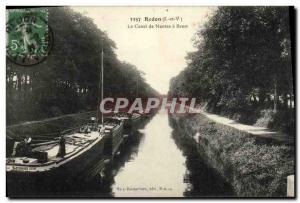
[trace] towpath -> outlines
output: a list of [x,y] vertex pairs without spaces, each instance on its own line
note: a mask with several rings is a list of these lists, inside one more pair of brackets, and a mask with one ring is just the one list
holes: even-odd
[[283,143],[292,144],[294,143],[294,137],[292,136],[288,136],[288,135],[281,132],[277,132],[272,130],[268,128],[250,125],[242,124],[235,121],[219,115],[206,112],[200,109],[193,109],[189,108],[192,112],[196,113],[200,113],[204,115],[213,121],[224,125],[229,126],[238,130],[246,132],[254,136],[260,137],[263,138],[272,139]]

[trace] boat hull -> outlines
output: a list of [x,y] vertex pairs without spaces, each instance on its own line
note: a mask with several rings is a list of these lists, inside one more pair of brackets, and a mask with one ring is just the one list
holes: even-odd
[[125,120],[124,123],[124,128],[127,129],[133,129],[138,127],[141,120],[142,120],[142,116],[137,116],[139,117],[135,117]]
[[92,147],[84,153],[79,155],[70,161],[48,171],[36,172],[38,171],[33,172],[24,170],[24,171],[6,171],[7,187],[7,196],[12,197],[38,195],[40,194],[32,194],[29,192],[34,191],[39,192],[42,197],[44,192],[56,192],[68,190],[72,185],[74,183],[78,184],[78,180],[82,180],[86,179],[85,174],[89,174],[88,170],[92,168],[94,164],[99,163],[102,159],[104,162],[105,158],[103,153],[105,142],[105,137],[102,138]]
[[107,156],[112,157],[115,155],[118,150],[120,146],[123,142],[123,138],[124,122],[123,120],[118,127],[113,129],[108,133],[107,134],[105,138],[106,138],[105,146],[104,150],[104,154]]

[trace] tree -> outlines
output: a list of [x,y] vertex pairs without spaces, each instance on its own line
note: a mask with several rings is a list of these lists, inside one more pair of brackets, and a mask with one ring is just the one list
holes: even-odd
[[82,111],[95,110],[98,102],[100,74],[101,56],[101,50],[104,49],[104,96],[118,97],[121,93],[128,96],[133,96],[132,90],[136,88],[136,78],[138,77],[140,82],[139,86],[144,95],[149,95],[158,94],[145,81],[141,73],[137,68],[130,64],[119,61],[115,53],[116,45],[108,36],[106,33],[97,28],[92,19],[74,11],[70,8],[66,7],[50,7],[49,10],[49,25],[54,37],[54,42],[52,51],[45,61],[37,65],[29,67],[22,67],[7,61],[7,68],[7,121],[7,125],[24,121],[41,119],[71,113],[76,113]]
[[201,101],[207,103],[210,110],[217,113],[221,113],[230,116],[238,114],[241,119],[246,122],[255,122],[255,113],[272,105],[274,113],[288,108],[288,95],[293,96],[293,84],[291,60],[291,48],[289,20],[289,7],[219,7],[204,26],[197,31],[194,43],[197,49],[195,52],[189,53],[187,57],[188,65],[180,74],[171,80],[170,89],[170,94],[177,94],[188,95],[201,98]]

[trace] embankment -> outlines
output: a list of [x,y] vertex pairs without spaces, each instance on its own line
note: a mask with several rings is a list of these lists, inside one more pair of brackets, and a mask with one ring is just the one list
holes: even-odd
[[232,187],[237,197],[286,197],[286,183],[288,175],[294,174],[294,150],[293,146],[282,143],[274,143],[255,137],[248,133],[222,124],[214,122],[204,115],[199,113],[186,116],[170,116],[171,126],[182,135],[180,136],[185,136],[197,145],[197,152],[206,160],[207,164],[216,170]]

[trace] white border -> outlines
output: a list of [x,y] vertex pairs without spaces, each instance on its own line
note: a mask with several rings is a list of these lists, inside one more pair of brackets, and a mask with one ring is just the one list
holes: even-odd
[[299,2],[296,0],[289,0],[285,1],[279,0],[249,0],[245,1],[237,0],[204,0],[200,1],[194,0],[102,0],[101,2],[97,0],[85,0],[87,1],[79,0],[63,0],[65,1],[57,0],[46,1],[34,0],[29,0],[25,1],[19,0],[10,0],[3,4],[10,5],[54,5],[101,5],[123,5],[121,6],[128,5],[158,5],[162,6],[167,5],[187,5],[210,6],[233,5],[244,5],[242,6],[251,5],[294,5]]
[[[250,5],[254,6],[255,5],[293,5],[297,8],[299,8],[300,1],[298,0],[260,0],[249,0],[245,1],[237,0],[224,1],[218,0],[203,0],[199,1],[195,0],[147,0],[101,0],[101,4],[99,0],[53,0],[49,1],[33,0],[2,0],[0,3],[0,28],[1,32],[0,47],[0,51],[1,55],[0,60],[0,75],[2,80],[0,80],[0,102],[1,106],[0,125],[0,137],[1,141],[0,154],[1,154],[0,159],[1,166],[0,175],[0,181],[1,201],[5,202],[24,201],[24,200],[10,200],[6,198],[5,189],[6,185],[5,174],[5,132],[6,122],[5,114],[6,108],[5,82],[6,78],[5,73],[5,59],[6,61],[5,52],[5,7],[8,5],[12,6],[45,5],[90,5],[106,6],[111,5],[118,6],[131,6],[135,5],[154,6],[154,5],[159,6],[169,5],[178,6],[202,6],[239,5],[244,5],[242,6]],[[219,200],[197,200],[203,202],[216,202]],[[299,13],[296,14],[296,22],[298,28],[299,26],[299,18],[298,20]],[[73,201],[75,200],[55,200],[56,202]],[[262,202],[267,200],[246,200],[249,201]],[[50,200],[34,200],[35,202],[52,201]],[[83,199],[81,200],[76,200],[76,202],[84,202],[88,201]],[[96,201],[107,202],[112,200],[93,200]],[[299,95],[299,86],[297,83],[297,95]],[[297,99],[297,108],[299,105],[299,99]],[[158,202],[162,202],[166,200],[155,200]],[[299,71],[297,71],[297,78],[299,78]],[[296,57],[299,58],[299,49]],[[297,164],[299,161],[299,156],[297,156]],[[236,202],[240,202],[244,200],[236,200]],[[297,121],[297,127],[299,123],[299,118]],[[189,200],[179,200],[185,202]],[[299,146],[299,137],[298,139],[298,148]],[[299,195],[299,190],[297,190],[297,194]],[[144,200],[136,200],[139,202]],[[226,201],[232,201],[231,199]],[[273,199],[268,201],[274,201]],[[25,200],[28,201],[33,201],[31,200]],[[297,41],[299,41],[298,37]]]

